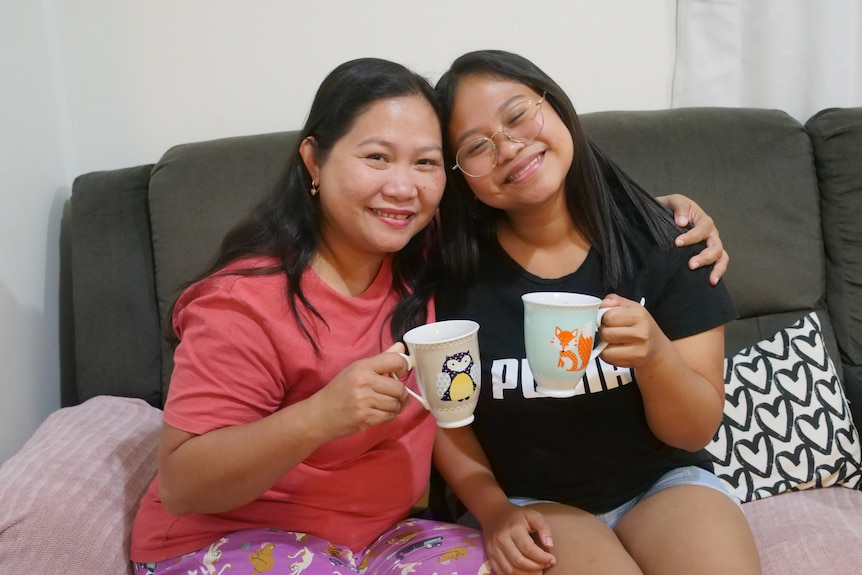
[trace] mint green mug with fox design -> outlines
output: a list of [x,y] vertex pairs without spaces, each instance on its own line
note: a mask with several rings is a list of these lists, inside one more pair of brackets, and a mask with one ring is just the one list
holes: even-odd
[[598,341],[598,328],[602,317],[608,308],[599,308],[602,299],[590,295],[564,292],[532,292],[522,296],[524,307],[524,332],[527,361],[535,382],[537,392],[547,397],[564,398],[576,395],[589,365],[606,348],[607,342]]

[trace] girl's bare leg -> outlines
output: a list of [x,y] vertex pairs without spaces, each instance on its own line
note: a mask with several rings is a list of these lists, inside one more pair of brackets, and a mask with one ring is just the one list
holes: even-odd
[[538,503],[531,506],[542,513],[551,527],[554,545],[550,552],[556,556],[556,565],[545,571],[545,575],[594,575],[600,573],[619,575],[642,575],[642,572],[623,546],[615,533],[602,521],[591,514],[576,508],[560,504],[548,503]]
[[727,496],[711,488],[697,485],[677,485],[649,496],[637,504],[622,517],[615,528],[616,535],[645,574],[679,575],[716,575],[720,574],[757,575],[761,573],[760,561],[752,533],[741,509]]

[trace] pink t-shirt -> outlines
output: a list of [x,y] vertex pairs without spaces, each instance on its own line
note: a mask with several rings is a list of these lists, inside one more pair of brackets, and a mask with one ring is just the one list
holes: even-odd
[[[302,278],[302,290],[329,326],[306,312],[302,319],[316,337],[322,356],[317,356],[288,308],[285,274],[247,276],[221,275],[204,280],[185,291],[174,310],[173,322],[181,342],[174,353],[175,365],[165,410],[165,421],[172,426],[196,434],[258,420],[282,408],[310,397],[353,361],[378,354],[392,344],[387,315],[399,298],[393,290],[390,263],[388,259],[370,287],[358,297],[346,297],[334,291],[309,269]],[[429,478],[431,449],[436,427],[433,418],[415,400],[393,421],[325,444],[253,502],[229,512],[210,515],[191,514],[179,517],[170,514],[160,502],[156,477],[144,497],[132,530],[131,560],[142,562],[160,561],[205,547],[223,535],[241,529],[263,527],[310,533],[357,550],[368,545],[381,533],[403,517],[422,494]],[[232,265],[227,269],[275,264],[275,260],[255,259]],[[412,374],[408,384],[415,390]]]

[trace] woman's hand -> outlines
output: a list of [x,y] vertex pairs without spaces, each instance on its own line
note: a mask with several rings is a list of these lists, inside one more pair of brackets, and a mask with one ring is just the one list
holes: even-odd
[[522,507],[506,502],[499,512],[490,519],[486,519],[482,524],[486,553],[494,568],[496,575],[540,575],[546,569],[554,565],[556,561],[554,556],[547,551],[553,546],[550,528],[541,513],[529,507]]
[[674,219],[678,226],[685,227],[691,223],[692,228],[676,238],[676,245],[680,247],[694,244],[706,240],[706,248],[689,260],[690,270],[707,265],[714,264],[710,277],[710,284],[716,285],[725,272],[729,263],[729,256],[724,248],[717,228],[713,220],[696,202],[685,196],[678,194],[672,194],[655,198],[674,212]]
[[406,362],[398,353],[403,351],[403,344],[397,343],[384,353],[352,363],[337,375],[329,384],[312,396],[309,401],[314,402],[319,411],[321,425],[328,426],[331,438],[344,437],[382,423],[391,421],[404,410],[410,398],[403,383],[392,375],[402,376],[406,374]]

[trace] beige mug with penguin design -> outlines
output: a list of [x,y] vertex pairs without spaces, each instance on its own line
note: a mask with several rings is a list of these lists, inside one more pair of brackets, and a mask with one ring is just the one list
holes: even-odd
[[433,414],[439,427],[452,428],[464,426],[472,422],[479,394],[481,368],[478,343],[479,324],[470,320],[445,320],[419,326],[408,331],[403,338],[409,354],[401,354],[407,363],[408,370],[414,370],[419,393],[407,387],[408,392]]

